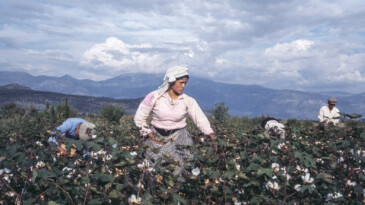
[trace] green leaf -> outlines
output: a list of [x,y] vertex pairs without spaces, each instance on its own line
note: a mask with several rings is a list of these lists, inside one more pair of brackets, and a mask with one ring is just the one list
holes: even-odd
[[228,171],[224,173],[223,177],[227,179],[231,179],[235,173],[236,172],[230,171]]
[[146,192],[142,195],[141,199],[142,197],[142,201],[147,201],[153,199],[152,195],[147,192]]
[[210,192],[217,193],[219,190],[217,186],[214,186],[208,190],[212,191]]
[[270,136],[268,132],[266,131],[262,133],[258,135],[257,134],[257,138],[263,140],[269,140],[270,138]]
[[92,199],[86,204],[93,205],[101,205],[102,203],[103,202],[97,199]]
[[122,167],[126,165],[128,163],[126,161],[122,161],[118,163],[113,166],[119,167]]
[[114,178],[112,174],[96,174],[92,177],[94,178],[102,182],[108,183],[106,182],[111,182],[115,179]]
[[240,172],[239,171],[238,176],[240,179],[249,180],[250,178],[246,176],[246,174],[242,172]]
[[84,144],[87,150],[96,152],[101,150],[101,147],[93,141],[84,141]]
[[80,182],[82,183],[80,184],[86,184],[90,183],[90,178],[88,177],[82,177]]
[[111,137],[109,138],[108,138],[107,142],[109,145],[118,144],[118,141]]
[[112,190],[109,194],[108,196],[111,198],[118,198],[120,194],[120,192],[116,190]]
[[260,165],[255,163],[251,163],[247,168],[247,170],[257,171],[260,167]]
[[33,205],[36,200],[35,198],[32,198],[28,199],[24,201],[23,200],[23,205]]
[[38,177],[42,178],[43,179],[47,179],[51,177],[56,177],[56,174],[52,172],[46,170],[40,169],[41,170],[37,170],[37,173]]
[[177,202],[184,203],[182,204],[187,204],[186,200],[181,196],[178,194],[174,194],[173,197],[174,202],[177,204]]
[[273,170],[269,168],[260,168],[257,172],[258,176],[265,175],[271,178],[273,173]]
[[17,149],[16,145],[12,145],[12,146],[7,147],[5,152],[3,153],[6,153],[7,157],[8,155],[10,159],[11,158],[16,154]]
[[328,183],[332,184],[333,181],[332,180],[333,176],[329,174],[325,173],[319,173],[318,175],[317,173],[316,179],[321,179]]
[[364,142],[365,140],[365,133],[361,133],[360,136],[360,137]]
[[66,146],[67,150],[70,150],[71,146],[75,145],[77,150],[80,151],[83,149],[83,142],[82,140],[78,140],[70,139],[66,142]]
[[37,178],[38,175],[37,170],[34,169],[32,175],[32,182],[35,182]]

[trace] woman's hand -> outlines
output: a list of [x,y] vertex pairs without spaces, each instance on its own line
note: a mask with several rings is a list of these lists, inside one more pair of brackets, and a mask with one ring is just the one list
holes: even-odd
[[155,143],[159,145],[164,145],[164,143],[157,141],[156,141],[154,136],[152,132],[147,135],[147,136]]
[[[211,134],[208,134],[209,138],[212,140],[216,140],[217,138],[213,133],[209,133]],[[212,143],[213,144],[211,144],[216,152],[217,152],[217,149],[218,151],[217,145]]]
[[209,136],[211,140],[214,140],[218,138],[212,133],[211,133],[207,136]]

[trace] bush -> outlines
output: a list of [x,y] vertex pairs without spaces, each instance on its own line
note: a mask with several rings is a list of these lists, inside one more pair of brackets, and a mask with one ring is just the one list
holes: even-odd
[[112,123],[119,124],[120,118],[123,116],[124,112],[123,108],[118,107],[111,104],[110,104],[102,107],[100,111],[100,116],[105,119],[109,122]]
[[226,107],[224,102],[220,102],[215,104],[215,109],[212,110],[213,115],[215,119],[216,120],[220,123],[226,123],[229,118],[228,110],[229,110],[228,106]]

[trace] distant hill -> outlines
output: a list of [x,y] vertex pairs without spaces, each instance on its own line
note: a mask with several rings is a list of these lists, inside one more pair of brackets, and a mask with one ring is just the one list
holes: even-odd
[[[300,119],[317,119],[317,115],[320,107],[327,104],[326,99],[333,96],[339,99],[337,106],[341,112],[350,113],[357,113],[365,116],[365,93],[354,95],[349,93],[339,92],[330,92],[316,93],[291,90],[276,90],[254,85],[225,84],[193,76],[190,76],[189,82],[185,91],[185,93],[195,98],[203,110],[209,111],[212,110],[217,102],[224,102],[229,108],[230,115],[247,116],[252,117],[264,115],[268,115],[283,119],[293,118]],[[148,93],[158,88],[162,81],[164,74],[142,74],[138,73],[130,74],[124,74],[104,81],[78,80],[68,76],[59,77],[41,76],[34,76],[21,72],[0,72],[0,85],[5,85],[13,83],[17,83],[35,90],[49,91],[67,94],[92,96],[101,97],[101,96],[120,99],[142,98]]]
[[[16,84],[8,84],[10,85],[0,86],[0,105],[9,103],[14,102],[23,107],[28,107],[32,105],[38,109],[44,109],[47,102],[51,105],[57,106],[60,103],[64,103],[66,94],[62,94],[53,92],[31,90],[30,88]],[[126,115],[130,115],[134,114],[139,104],[142,99],[117,99],[102,97],[96,97],[73,95],[67,95],[68,99],[68,103],[80,113],[78,114],[99,113],[101,107],[108,104],[112,104],[123,108]]]

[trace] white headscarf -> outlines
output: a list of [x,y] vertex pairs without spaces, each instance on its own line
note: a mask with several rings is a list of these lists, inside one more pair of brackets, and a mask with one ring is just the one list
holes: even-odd
[[176,80],[176,78],[182,77],[188,75],[188,68],[181,66],[176,66],[172,67],[167,70],[163,81],[164,81],[162,85],[158,87],[158,92],[159,96],[163,95],[168,89],[169,87],[169,83],[175,82]]

